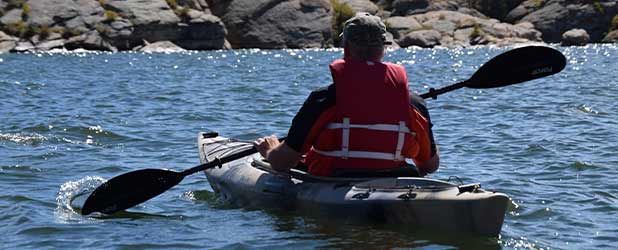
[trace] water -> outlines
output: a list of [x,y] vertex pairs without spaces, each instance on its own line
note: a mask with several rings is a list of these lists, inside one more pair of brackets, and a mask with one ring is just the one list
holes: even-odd
[[[592,45],[581,48],[559,48],[568,58],[567,69],[557,75],[503,88],[482,90],[461,89],[428,101],[436,137],[442,151],[442,167],[431,177],[444,180],[457,175],[465,182],[481,182],[484,187],[509,194],[513,200],[499,239],[429,234],[376,225],[335,224],[279,211],[248,210],[232,207],[217,200],[204,176],[199,174],[187,178],[173,189],[123,214],[101,218],[80,216],[70,202],[107,179],[125,172],[145,168],[163,168],[182,170],[198,164],[196,137],[199,131],[214,130],[225,136],[249,140],[268,134],[285,135],[293,116],[311,90],[330,82],[327,64],[342,55],[340,50],[257,50],[194,52],[178,54],[102,53],[2,54],[0,58],[0,222],[0,249],[83,248],[122,249],[230,248],[234,249],[365,248],[394,248],[419,247],[427,249],[460,248],[604,249],[618,247],[618,155],[618,98],[617,47],[613,45]],[[439,87],[469,78],[480,65],[506,49],[481,47],[461,49],[404,49],[388,52],[386,60],[406,65],[413,90],[423,93],[430,87]]]

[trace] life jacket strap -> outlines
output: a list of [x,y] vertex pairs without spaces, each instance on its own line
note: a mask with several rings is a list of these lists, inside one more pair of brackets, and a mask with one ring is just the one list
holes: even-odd
[[403,160],[403,156],[401,154],[404,144],[405,136],[405,130],[409,130],[406,126],[405,122],[401,121],[400,120],[399,125],[398,138],[396,150],[395,154],[396,160],[402,161]]
[[[342,129],[342,141],[341,150],[333,151],[322,151],[314,148],[314,151],[320,154],[328,156],[346,159],[350,157],[355,158],[362,158],[401,161],[405,160],[404,159],[402,152],[405,141],[405,135],[410,134],[416,137],[416,133],[411,131],[406,125],[405,121],[400,121],[398,125],[392,124],[350,124],[350,118],[344,117],[341,123],[330,123],[327,125],[327,129]],[[381,131],[388,131],[397,132],[398,134],[396,149],[394,153],[375,152],[365,151],[349,151],[350,132],[350,128],[356,128]]]
[[[395,154],[389,153],[376,152],[364,151],[348,151],[344,154],[348,157],[353,158],[359,158],[374,159],[385,160],[400,161],[399,158],[403,161],[403,157],[399,156],[398,158]],[[313,150],[317,153],[327,156],[343,158],[344,153],[342,150],[332,151],[322,151],[314,148]]]
[[344,158],[342,159],[347,159],[349,156],[349,140],[350,130],[349,132],[350,126],[350,118],[343,118],[343,123],[341,124],[342,128],[342,154],[340,157]]
[[[349,118],[348,118],[343,118],[344,122],[345,122],[346,119],[348,120],[348,128],[359,128],[373,130],[381,131],[385,131],[402,132],[411,134],[415,136],[416,134],[415,132],[411,132],[409,128],[404,124],[406,123],[401,121],[399,125],[389,124],[349,124]],[[346,125],[343,123],[329,123],[326,128],[329,129],[343,129]],[[401,123],[405,125],[402,128]]]

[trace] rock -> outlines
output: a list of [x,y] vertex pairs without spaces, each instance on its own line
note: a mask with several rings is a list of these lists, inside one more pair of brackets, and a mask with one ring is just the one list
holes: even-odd
[[430,1],[429,11],[434,11],[445,10],[450,11],[459,11],[462,5],[456,1],[444,0],[437,1],[433,0],[435,1]]
[[461,21],[466,19],[479,20],[479,18],[465,14],[453,11],[432,11],[423,14],[413,15],[420,23],[424,23],[430,20],[444,20],[449,21],[455,23],[461,22]]
[[24,52],[35,51],[35,46],[29,41],[18,41],[16,47],[11,51],[14,52]]
[[501,39],[511,41],[518,41],[529,40],[529,42],[536,41],[541,41],[541,33],[535,29],[530,23],[525,23],[517,25],[513,25],[506,23],[501,23],[494,19],[484,20],[479,18],[480,27],[482,31],[490,36],[489,42],[492,43],[497,42]]
[[109,2],[106,8],[118,13],[120,17],[110,24],[112,29],[110,33],[106,35],[114,46],[123,50],[128,50],[134,47],[142,44],[144,40],[152,42],[168,40],[174,41],[179,38],[178,24],[181,20],[169,7],[165,0],[129,0],[125,1],[117,1]]
[[543,2],[535,0],[528,0],[526,1],[525,1],[521,4],[510,11],[504,18],[505,21],[511,23],[515,23],[520,20],[527,15],[535,11],[540,8],[542,7]]
[[469,0],[468,2],[471,8],[475,9],[479,11],[485,15],[492,18],[501,19],[505,18],[510,12],[512,10],[520,5],[525,0],[497,0],[499,1],[493,0]]
[[55,40],[50,40],[44,41],[40,43],[36,44],[35,49],[39,51],[46,51],[57,48],[63,48],[65,43],[65,40],[63,39],[57,39]]
[[441,37],[438,43],[439,45],[447,47],[456,47],[455,43],[455,39],[451,36],[441,36]]
[[93,30],[97,24],[101,23],[105,19],[104,14],[104,10],[98,1],[86,0],[77,0],[75,1],[77,8],[77,10],[81,18],[77,18],[66,22],[66,27],[70,29],[72,28],[76,28],[81,25],[83,25],[90,30]]
[[528,22],[522,22],[515,25],[514,28],[513,33],[514,31],[514,36],[517,37],[527,39],[531,41],[542,41],[542,36],[541,32],[535,29],[533,24],[532,24]]
[[459,20],[457,23],[457,29],[464,29],[474,27],[478,25],[478,20],[474,18],[466,18]]
[[394,39],[398,39],[402,37],[406,33],[412,30],[418,30],[422,29],[422,26],[414,17],[410,16],[403,17],[399,16],[394,16],[396,17],[391,17],[384,20],[384,22],[387,27],[388,31],[392,33]]
[[28,19],[28,21],[35,25],[40,26],[46,26],[51,27],[59,23],[63,23],[67,21],[72,19],[77,18],[81,19],[77,6],[73,0],[31,0],[26,3],[30,6],[30,13]]
[[395,40],[392,33],[388,32],[386,34],[386,40],[391,42],[393,44],[387,45],[387,49],[398,49],[402,47],[395,41]]
[[181,21],[179,18],[168,5],[165,0],[128,0],[124,1],[110,1],[107,6],[112,10],[116,11],[122,17],[130,20],[136,26],[142,26],[154,24],[165,25],[175,24]]
[[207,15],[204,14],[209,14],[211,13],[207,13],[193,9],[189,9],[187,12],[187,16],[188,20],[196,20],[202,18]]
[[204,0],[177,0],[177,2],[178,6],[189,7],[189,8],[198,10],[206,14],[211,14],[209,8],[208,3]]
[[470,27],[471,28],[465,28],[456,30],[453,35],[454,41],[458,41],[464,44],[470,44],[470,40],[474,32],[474,28]]
[[338,0],[342,3],[344,3],[348,5],[354,10],[357,12],[366,12],[374,15],[379,11],[379,7],[375,4],[372,2],[368,0]]
[[432,30],[421,30],[417,31],[413,31],[406,34],[403,38],[399,40],[398,44],[402,47],[417,46],[428,48],[429,47],[433,47],[440,44],[440,40],[442,36],[438,31]]
[[233,0],[206,0],[208,4],[209,8],[212,13],[213,14],[219,17],[222,17],[228,9]]
[[217,17],[210,14],[202,13],[198,15],[193,14],[187,25],[180,25],[181,37],[174,42],[183,48],[193,50],[200,50],[221,49],[226,48],[225,43],[226,42],[225,37],[227,32],[221,20]]
[[214,14],[219,15],[225,24],[228,34],[227,39],[234,48],[292,48],[323,47],[331,38],[331,22],[330,3],[326,0],[291,0],[287,1],[279,0],[261,1],[247,0],[222,1],[208,1]]
[[581,46],[585,45],[590,41],[590,37],[586,31],[587,30],[581,29],[573,29],[566,32],[562,35],[562,39],[561,44],[563,46]]
[[536,45],[539,46],[545,46],[547,45],[543,42],[533,41],[522,38],[514,37],[509,37],[511,38],[500,39],[496,41],[492,42],[492,45],[500,47],[503,46],[512,46],[516,44]]
[[146,45],[139,50],[143,52],[148,52],[153,53],[151,52],[160,53],[181,52],[186,50],[169,41],[158,41],[160,42],[151,43]]
[[494,37],[499,38],[505,38],[513,36],[512,31],[512,26],[511,24],[501,23],[495,23],[485,29],[488,33],[493,34]]
[[480,18],[487,19],[488,17],[482,13],[475,9],[468,8],[464,7],[457,9],[457,12]]
[[0,32],[0,54],[9,52],[13,50],[17,45],[18,38],[10,36],[5,33],[1,31]]
[[549,5],[530,14],[524,17],[522,20],[528,22],[533,23],[537,29],[539,29],[543,34],[544,41],[545,40],[554,42],[558,42],[562,33],[566,30],[563,23],[556,23],[556,19],[557,20],[561,19],[561,16],[568,16],[568,10],[558,3],[554,3]]
[[132,31],[133,25],[131,21],[126,19],[118,19],[114,21],[112,21],[108,26],[114,30],[119,31],[125,30]]
[[423,22],[423,26],[428,27],[441,33],[446,33],[444,34],[452,35],[455,30],[458,26],[453,22],[449,20],[443,19],[430,19],[430,20]]
[[465,47],[470,45],[469,34],[466,34],[465,39],[461,40],[460,41],[457,37],[457,33],[453,36],[444,36],[444,34],[440,40],[440,46],[448,47],[450,48],[461,47]]
[[30,38],[29,39],[33,44],[37,45],[40,43],[47,41],[62,39],[63,38],[61,34],[53,32],[50,32],[44,35],[40,34],[37,34]]
[[[28,0],[27,3],[30,7],[30,14],[22,18],[22,8],[13,8],[0,17],[0,24],[6,27],[11,24],[14,26],[18,23],[38,29],[49,29],[44,36],[35,35],[28,38],[37,49],[43,50],[47,48],[51,49],[61,46],[60,34],[66,39],[65,44],[69,49],[85,48],[91,50],[105,50],[114,51],[118,49],[129,50],[145,42],[169,41],[191,49],[221,49],[226,47],[225,37],[226,33],[224,25],[218,17],[211,15],[205,0],[178,0],[178,4],[183,8],[190,7],[196,9],[183,9],[183,13],[188,13],[181,20],[169,6],[166,0],[125,0],[121,1],[67,0]],[[21,44],[18,49],[30,47],[25,44]]]
[[562,39],[562,34],[567,31],[572,29],[579,28],[585,29],[588,33],[592,42],[601,41],[608,30],[612,19],[618,12],[618,3],[615,1],[580,1],[555,0],[548,0],[548,2],[540,8],[523,17],[520,21],[526,21],[532,23],[542,34],[543,40],[547,42],[560,42]]
[[113,47],[110,43],[103,39],[100,34],[96,31],[90,31],[90,32],[80,35],[72,37],[66,40],[65,44],[65,48],[69,50],[82,49],[90,50],[113,51],[113,52],[117,51],[117,48]]
[[17,23],[22,21],[22,10],[20,9],[12,9],[2,15],[0,18],[0,24],[4,25],[4,26]]
[[486,17],[478,11],[466,8],[468,0],[442,0],[438,1],[424,0],[396,0],[392,2],[392,16],[405,16],[426,13],[432,11],[438,11],[442,10],[451,11],[459,11],[475,16],[482,17]]
[[[457,12],[449,11],[429,11],[431,12],[404,17],[392,17],[385,20],[388,24],[388,28],[393,34],[400,46],[405,47],[409,45],[427,46],[440,45],[450,47],[459,47],[468,45],[487,44],[501,44],[540,41],[541,33],[535,29],[531,23],[525,22],[517,25],[513,25],[506,23],[502,23],[495,19],[489,19],[479,18],[469,15]],[[433,32],[423,32],[411,33],[421,29],[435,31]],[[407,29],[406,26],[413,27]],[[436,35],[436,31],[440,36]]]
[[534,29],[534,25],[532,23],[528,22],[520,22],[516,24],[515,25],[515,26],[520,28],[527,29]]
[[602,42],[607,43],[617,43],[618,41],[618,30],[614,30],[610,32],[603,38]]
[[376,0],[378,1],[374,1],[377,6],[382,9],[387,11],[391,11],[392,9],[392,0]]
[[[19,0],[27,2],[30,7],[30,13],[25,16],[21,8],[5,9],[11,1],[0,1],[0,25],[11,39],[0,38],[0,52],[54,49],[64,46],[73,49],[83,46],[89,49],[112,50],[127,50],[161,41],[168,41],[184,49],[198,50],[230,48],[300,48],[329,46],[332,40],[331,27],[332,9],[328,0],[175,0],[179,8],[171,9],[167,0]],[[337,0],[348,4],[357,11],[369,12],[383,17],[395,41],[404,47],[408,44],[423,46],[460,46],[472,44],[493,44],[497,45],[544,40],[550,42],[557,42],[581,44],[585,37],[581,32],[573,35],[572,29],[585,29],[591,42],[616,42],[616,32],[607,33],[612,19],[618,12],[618,0],[506,0],[502,1],[474,0]],[[118,16],[113,20],[108,20],[105,11],[114,11]],[[486,16],[501,18],[517,24],[502,23]],[[11,36],[16,34],[23,37],[21,43]],[[32,30],[45,32],[33,35]]]
[[470,41],[470,45],[486,45],[491,43],[492,42],[496,41],[497,40],[490,35],[486,34],[482,34],[477,36],[471,37]]
[[394,16],[404,16],[418,14],[427,12],[429,7],[429,0],[396,0],[392,2],[392,9],[393,7],[392,14]]
[[56,29],[62,29],[71,34],[85,33],[93,29],[97,23],[99,23],[104,19],[103,14],[103,9],[97,1],[87,0],[30,0],[26,3],[30,6],[30,12],[26,21],[36,27],[48,27]]
[[[225,39],[226,31],[224,25],[219,18],[208,13],[190,9],[186,13],[188,15],[181,20],[169,7],[165,0],[130,0],[128,1],[116,1],[112,2],[106,7],[114,10],[118,12],[120,17],[106,26],[110,29],[104,35],[111,42],[113,46],[122,50],[126,50],[143,45],[144,41],[150,42],[165,41],[170,41],[186,49],[204,50],[209,49],[220,49],[225,48]],[[209,6],[204,2],[198,1],[194,1],[186,6]],[[101,30],[107,30],[104,26]]]
[[383,20],[388,18],[391,17],[391,12],[389,11],[384,10],[380,10],[380,12],[379,10],[377,14],[376,12],[376,16],[380,17]]

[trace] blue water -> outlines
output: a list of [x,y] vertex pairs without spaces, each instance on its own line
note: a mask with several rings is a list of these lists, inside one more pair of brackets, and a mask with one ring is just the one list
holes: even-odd
[[[326,64],[342,55],[340,50],[254,50],[195,52],[175,54],[101,53],[0,54],[0,223],[0,249],[82,248],[125,249],[230,248],[234,249],[371,248],[379,249],[417,247],[428,249],[459,248],[600,249],[618,247],[618,95],[618,47],[611,45],[591,45],[586,47],[559,48],[568,58],[567,68],[557,75],[499,89],[461,89],[428,101],[436,138],[442,152],[442,166],[430,177],[444,180],[456,175],[465,182],[481,182],[484,188],[506,193],[513,199],[499,239],[411,232],[379,225],[336,224],[278,211],[249,210],[232,207],[217,200],[203,175],[196,174],[162,195],[132,209],[132,213],[102,218],[81,216],[71,206],[71,200],[105,180],[125,172],[145,168],[187,169],[199,163],[196,142],[197,132],[213,130],[225,136],[249,140],[269,134],[285,135],[292,118],[310,91],[331,81]],[[413,90],[423,93],[430,87],[440,87],[469,78],[481,64],[509,48],[480,47],[460,49],[403,49],[387,52],[386,60],[406,65]]]

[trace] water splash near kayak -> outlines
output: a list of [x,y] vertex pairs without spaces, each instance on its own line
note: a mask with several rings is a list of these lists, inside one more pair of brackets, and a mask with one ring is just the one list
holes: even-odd
[[212,208],[219,209],[233,209],[237,207],[229,203],[224,200],[217,194],[210,190],[196,190],[194,191],[188,191],[182,194],[182,198],[189,200],[196,203],[205,203]]
[[88,176],[76,181],[69,181],[62,184],[56,198],[57,207],[56,212],[56,216],[60,221],[73,222],[83,220],[83,217],[80,212],[88,196],[100,185],[106,181],[104,178],[96,176]]

